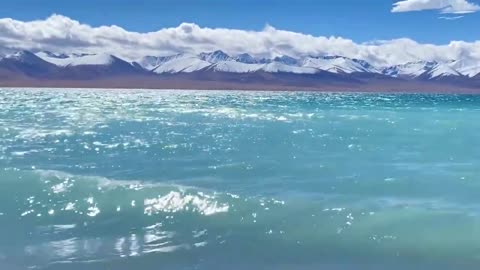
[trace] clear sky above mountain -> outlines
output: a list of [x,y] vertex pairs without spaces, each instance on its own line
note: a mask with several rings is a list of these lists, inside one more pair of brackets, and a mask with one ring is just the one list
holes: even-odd
[[310,34],[317,36],[339,36],[351,39],[357,42],[365,42],[375,40],[387,40],[399,38],[408,38],[424,43],[445,44],[453,40],[476,41],[480,35],[480,14],[478,10],[479,0],[407,0],[403,1],[383,0],[301,0],[294,1],[276,0],[238,0],[234,1],[222,0],[140,0],[133,1],[121,0],[72,0],[64,1],[42,0],[2,0],[0,18],[11,18],[23,21],[44,19],[53,14],[60,14],[93,26],[110,25],[115,24],[130,31],[143,32],[154,31],[168,27],[175,27],[184,22],[191,22],[203,27],[218,27],[261,31],[267,23],[279,29]]

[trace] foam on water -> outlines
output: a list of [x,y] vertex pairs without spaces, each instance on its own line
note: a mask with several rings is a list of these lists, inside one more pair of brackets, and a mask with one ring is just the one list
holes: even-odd
[[0,91],[0,269],[132,269],[140,265],[145,269],[268,269],[473,269],[479,264],[480,211],[479,182],[480,154],[471,142],[478,141],[480,97],[455,95],[327,94],[306,93],[90,90],[31,90],[12,89]]

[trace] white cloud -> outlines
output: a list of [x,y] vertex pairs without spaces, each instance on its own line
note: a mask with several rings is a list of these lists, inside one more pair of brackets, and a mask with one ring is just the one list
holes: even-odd
[[470,2],[466,0],[404,0],[394,3],[393,9],[392,7],[392,12],[406,12],[428,10],[438,10],[442,13],[455,14],[463,14],[476,12],[480,10],[480,6],[476,4]]
[[438,17],[439,19],[448,20],[457,20],[465,17],[463,16],[442,16]]
[[58,52],[78,52],[111,53],[127,59],[135,59],[145,55],[169,55],[182,52],[198,53],[220,49],[232,55],[243,53],[249,53],[255,56],[264,57],[287,55],[296,57],[308,55],[338,55],[367,60],[373,64],[384,65],[401,64],[409,61],[428,60],[447,61],[451,59],[465,58],[480,59],[480,41],[474,42],[453,41],[445,45],[421,44],[407,38],[384,41],[377,41],[360,44],[346,38],[316,36],[277,29],[271,26],[266,26],[262,31],[250,31],[220,28],[203,28],[193,23],[185,23],[173,28],[165,28],[155,32],[143,33],[131,32],[117,26],[109,26],[93,27],[60,15],[54,15],[44,20],[26,22],[10,19],[0,19],[0,47],[34,50],[48,50]]

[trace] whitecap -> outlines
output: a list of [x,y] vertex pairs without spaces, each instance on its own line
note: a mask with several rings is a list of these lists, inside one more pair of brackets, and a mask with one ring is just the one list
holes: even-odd
[[170,213],[179,211],[184,210],[189,206],[193,207],[193,211],[198,212],[202,214],[207,216],[222,213],[228,212],[229,208],[228,204],[219,203],[212,198],[204,195],[186,195],[180,192],[174,191],[170,191],[167,195],[149,199],[144,199],[144,214],[151,215],[160,212],[165,212]]

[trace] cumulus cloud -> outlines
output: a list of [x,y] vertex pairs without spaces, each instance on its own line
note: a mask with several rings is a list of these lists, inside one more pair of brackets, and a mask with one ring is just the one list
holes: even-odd
[[393,9],[392,7],[392,12],[406,12],[428,10],[438,10],[442,13],[455,14],[463,14],[476,12],[480,10],[480,6],[476,4],[470,2],[466,0],[404,0],[394,3]]
[[146,55],[162,56],[180,53],[196,53],[212,51],[220,49],[231,55],[243,53],[248,53],[258,57],[270,57],[282,55],[297,57],[305,56],[338,55],[365,60],[377,65],[388,65],[399,64],[411,61],[427,60],[445,61],[467,57],[480,60],[480,41],[474,42],[453,41],[444,45],[422,44],[410,39],[399,39],[384,41],[377,41],[366,43],[356,43],[349,39],[338,37],[313,36],[307,34],[281,30],[268,26],[259,31],[250,31],[220,28],[204,28],[192,23],[185,23],[173,28],[163,28],[158,31],[145,33],[131,32],[115,25],[95,27],[90,26],[60,15],[54,15],[44,20],[30,21],[25,22],[11,19],[0,19],[0,47],[32,50],[36,51],[45,50],[66,53],[76,52],[99,53],[110,53],[127,59],[134,60]]

